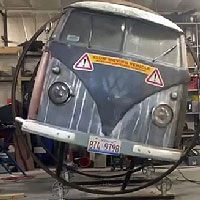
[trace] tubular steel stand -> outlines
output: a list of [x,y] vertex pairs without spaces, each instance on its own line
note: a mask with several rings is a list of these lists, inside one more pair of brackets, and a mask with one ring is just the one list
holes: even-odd
[[[150,196],[134,196],[126,197],[122,196],[110,197],[98,197],[85,199],[85,198],[83,199],[82,197],[82,200],[120,200],[118,199],[123,200],[134,200],[132,199],[139,200],[155,200],[153,199],[158,200],[170,200],[175,198],[175,196],[173,195],[168,195],[164,196],[160,195],[155,196],[151,195],[153,196],[148,195]],[[65,199],[68,200],[76,200],[74,199]]]
[[[132,173],[130,170],[129,172],[126,173],[128,174],[126,174],[124,182],[121,188],[121,190],[125,190],[130,180]],[[133,169],[134,167],[134,160],[132,157],[131,162],[129,168],[129,169]]]
[[[90,197],[92,196],[87,197],[87,193],[83,199],[81,195],[81,199],[86,200],[116,200],[120,199],[125,200],[133,199],[142,200],[152,200],[156,199],[161,200],[168,200],[173,199],[175,198],[174,194],[167,194],[167,192],[171,189],[172,183],[172,181],[167,177],[165,177],[159,182],[155,185],[156,189],[161,192],[159,193],[161,194],[137,196],[136,195],[132,196],[109,196],[101,197],[103,196],[95,197]],[[123,190],[129,184],[137,184],[135,185],[141,184],[141,183],[150,181],[151,179],[143,177],[137,177],[137,176],[132,179],[131,180],[131,176],[133,172],[129,171],[128,171],[125,177],[125,180],[121,179],[105,180],[90,180],[82,182],[80,181],[75,182],[71,181],[68,177],[67,181],[78,185],[91,187],[92,186],[96,186],[96,187],[105,185],[110,184],[118,184],[122,185],[120,190]],[[70,189],[69,187],[65,187],[62,183],[56,182],[53,185],[53,190],[52,190],[54,194],[53,196],[57,198],[59,200],[76,200],[74,199],[69,197],[68,199],[67,195]],[[132,160],[129,166],[129,169],[133,169],[135,164]],[[69,177],[73,176],[69,171]]]
[[[85,199],[87,198],[81,198],[81,200],[120,200],[118,199],[123,200],[134,200],[132,199],[139,200],[170,200],[175,198],[175,196],[170,194],[171,195],[161,196],[163,195],[152,196],[154,195],[150,196],[151,195],[147,196],[134,196],[126,197],[122,196],[110,197],[99,197],[91,198]],[[64,199],[67,200],[76,200],[74,199]]]
[[[38,159],[31,150],[29,146],[27,145],[26,141],[22,137],[22,141],[25,145],[30,154],[38,165],[51,176],[56,179],[60,183],[61,183],[65,186],[71,188],[84,192],[94,194],[106,195],[110,195],[110,197],[89,198],[92,199],[96,199],[101,200],[112,199],[112,200],[121,198],[126,200],[134,198],[134,196],[128,197],[122,195],[135,192],[141,190],[150,186],[160,181],[165,177],[175,170],[177,166],[181,163],[188,154],[190,150],[194,145],[196,141],[199,137],[200,125],[196,131],[193,137],[191,142],[188,147],[183,153],[175,152],[175,157],[177,158],[172,161],[177,160],[172,166],[158,177],[155,177],[155,179],[150,180],[143,184],[135,187],[119,191],[111,190],[110,191],[106,190],[102,190],[84,187],[80,185],[68,181],[63,178],[59,177],[56,173],[53,172]],[[57,15],[52,19],[51,19],[38,30],[34,35],[28,42],[26,47],[22,53],[18,61],[13,79],[12,90],[12,105],[13,115],[14,119],[17,115],[16,110],[16,89],[18,76],[26,54],[28,50],[31,45],[45,29],[46,25],[51,22],[54,22],[62,16],[66,11],[65,9],[63,12]],[[122,146],[124,147],[122,150],[122,154],[135,156],[136,154],[132,151],[133,144],[126,141],[127,142],[122,141]],[[148,196],[144,197],[140,196],[135,196],[135,200],[136,199],[174,199],[174,195],[159,195],[155,196]],[[83,138],[83,134],[80,135],[77,131],[75,134],[75,141],[78,145],[87,146],[88,138]],[[192,52],[193,57],[194,57],[199,69],[200,65],[199,61]],[[131,148],[131,155],[130,152],[126,152]],[[21,126],[19,122],[16,126]],[[83,173],[81,172],[77,172],[78,174]],[[113,196],[117,194],[119,196]],[[189,48],[190,50],[193,48]],[[22,130],[25,131],[27,130]],[[69,141],[64,141],[67,142]],[[171,161],[171,156],[170,159]]]

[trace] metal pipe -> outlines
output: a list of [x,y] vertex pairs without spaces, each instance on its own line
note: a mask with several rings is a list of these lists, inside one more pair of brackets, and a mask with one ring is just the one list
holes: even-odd
[[7,46],[8,46],[8,34],[7,21],[7,12],[5,9],[3,17],[4,27],[4,45]]
[[38,107],[40,102],[40,98],[42,93],[43,86],[45,78],[45,74],[47,67],[49,58],[49,54],[48,52],[44,52],[40,62],[36,78],[33,91],[32,96],[30,103],[29,111],[28,116],[29,119],[35,119],[37,112]]
[[8,46],[8,36],[7,21],[7,10],[4,11],[4,13],[1,9],[0,12],[1,16],[2,14],[3,19],[4,33],[3,39],[4,43],[4,46]]

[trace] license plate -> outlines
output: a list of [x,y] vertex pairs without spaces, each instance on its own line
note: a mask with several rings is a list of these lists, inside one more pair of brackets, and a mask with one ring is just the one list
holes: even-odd
[[120,154],[121,142],[119,140],[113,139],[102,138],[95,136],[90,136],[88,144],[88,150],[89,152],[98,153],[109,155],[118,155]]

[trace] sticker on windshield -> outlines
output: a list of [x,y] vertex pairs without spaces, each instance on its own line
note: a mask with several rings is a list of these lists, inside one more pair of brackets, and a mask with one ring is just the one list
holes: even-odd
[[73,35],[68,35],[67,37],[67,41],[74,42],[79,42],[80,38],[79,36]]

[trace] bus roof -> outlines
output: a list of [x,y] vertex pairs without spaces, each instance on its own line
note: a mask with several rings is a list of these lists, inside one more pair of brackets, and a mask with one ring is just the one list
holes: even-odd
[[109,2],[101,1],[89,1],[77,2],[73,4],[70,5],[70,7],[81,8],[85,8],[98,11],[107,12],[108,12],[128,17],[130,17],[145,20],[151,22],[170,28],[179,32],[183,32],[181,28],[171,21],[167,19],[155,12],[149,9],[130,2],[128,2],[121,0],[109,0]]

